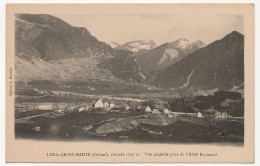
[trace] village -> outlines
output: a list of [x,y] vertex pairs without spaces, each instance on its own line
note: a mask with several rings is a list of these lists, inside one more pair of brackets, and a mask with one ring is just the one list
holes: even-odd
[[[140,139],[140,135],[146,139],[154,139],[158,137],[162,137],[170,141],[181,141],[183,137],[189,141],[198,140],[202,135],[222,140],[234,139],[234,133],[227,137],[226,133],[233,132],[233,130],[227,131],[229,125],[240,126],[244,119],[242,114],[238,114],[240,109],[244,106],[239,103],[243,103],[243,98],[238,94],[231,92],[226,92],[216,93],[212,96],[203,96],[172,98],[140,98],[99,95],[80,95],[75,93],[51,91],[47,93],[42,90],[47,98],[56,100],[53,102],[30,102],[25,101],[21,102],[16,102],[15,107],[15,116],[16,136],[23,137],[26,135],[43,137],[51,134],[54,138],[58,135],[63,138],[78,137],[82,137],[81,139],[92,137],[102,138],[109,137],[122,140],[135,139]],[[235,135],[242,135],[243,133],[238,126]],[[179,125],[183,126],[187,126],[187,131],[180,130]],[[242,136],[236,136],[235,139],[241,141]],[[215,105],[211,103],[219,103]]]
[[98,113],[113,112],[118,112],[125,113],[131,111],[141,111],[146,113],[159,114],[167,116],[170,118],[182,115],[185,115],[200,118],[213,118],[223,120],[233,117],[225,112],[220,112],[213,109],[207,109],[202,111],[198,111],[194,113],[184,112],[177,112],[170,109],[169,103],[159,100],[154,100],[157,102],[152,107],[149,103],[145,102],[131,101],[123,100],[113,100],[112,102],[107,99],[98,99],[97,101],[93,101],[93,103],[89,102],[71,103],[29,103],[31,102],[17,103],[15,104],[15,108],[17,112],[36,111],[50,111],[63,114],[65,113],[78,112],[94,111]]

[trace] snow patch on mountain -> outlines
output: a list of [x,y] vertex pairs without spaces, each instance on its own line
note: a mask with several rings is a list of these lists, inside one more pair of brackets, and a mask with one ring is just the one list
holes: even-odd
[[147,41],[141,40],[138,40],[134,41],[128,42],[120,46],[116,47],[116,49],[128,50],[134,52],[136,52],[142,50],[150,50],[156,47],[156,43],[155,45],[154,41],[149,40]]
[[199,48],[205,47],[206,45],[205,43],[200,40],[198,40],[194,42],[191,41],[187,39],[181,38],[171,43],[171,46],[178,49],[183,50],[192,49],[193,46],[197,46]]

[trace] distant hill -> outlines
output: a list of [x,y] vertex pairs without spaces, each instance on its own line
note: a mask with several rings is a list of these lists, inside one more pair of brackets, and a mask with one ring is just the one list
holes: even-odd
[[149,41],[141,40],[134,40],[136,41],[131,41],[126,43],[122,45],[117,45],[119,46],[115,47],[115,49],[120,50],[126,50],[130,51],[135,52],[142,50],[150,50],[156,47],[156,45],[154,41],[148,40]]
[[113,56],[115,53],[113,49],[110,46],[103,42],[98,41],[94,36],[92,36],[86,28],[74,27],[63,21],[57,18],[50,15],[36,14],[37,15],[27,14],[19,14],[16,18],[16,48],[17,56],[24,58],[26,56],[30,56],[33,51],[42,59],[47,60],[45,61],[67,58],[75,58],[82,57],[99,56],[103,57],[108,56]]
[[153,83],[162,87],[173,88],[177,89],[189,87],[199,89],[211,89],[215,88],[224,89],[230,89],[236,86],[240,86],[244,81],[244,36],[235,31],[225,36],[223,39],[214,42],[205,47],[198,50],[186,56],[176,63],[170,66],[160,73],[155,79]]
[[182,59],[182,58],[200,48],[204,47],[206,45],[201,41],[199,40],[195,42],[190,42],[189,40],[181,38],[171,43],[166,43],[155,48],[149,51],[140,51],[135,54],[136,59],[137,63],[149,78],[150,80],[156,77],[158,73],[159,73],[166,68]]

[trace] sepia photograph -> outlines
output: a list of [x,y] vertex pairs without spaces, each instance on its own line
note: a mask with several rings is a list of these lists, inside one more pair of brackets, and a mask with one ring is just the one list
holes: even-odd
[[[46,10],[38,5],[8,5],[7,9],[10,25],[11,46],[12,54],[6,56],[11,65],[7,67],[7,84],[10,88],[6,95],[12,98],[7,117],[13,128],[8,128],[8,133],[12,133],[14,142],[48,142],[71,143],[86,143],[94,141],[98,144],[115,144],[152,145],[179,145],[184,146],[195,145],[213,145],[219,148],[224,146],[245,149],[246,131],[245,125],[247,121],[250,127],[254,111],[252,108],[246,109],[246,105],[253,105],[253,99],[250,91],[253,87],[246,75],[245,67],[252,68],[244,61],[253,57],[252,52],[246,53],[246,49],[250,51],[245,44],[252,42],[253,25],[248,16],[252,13],[253,7],[248,4],[240,5],[219,4],[216,11],[211,10],[214,5],[202,5],[194,6],[186,4],[173,5],[151,4],[137,4],[125,5],[121,4],[79,5],[46,5]],[[184,155],[189,156],[203,156],[218,157],[216,153],[193,153]],[[253,145],[253,133],[248,133],[251,141]],[[61,154],[53,153],[54,157]]]

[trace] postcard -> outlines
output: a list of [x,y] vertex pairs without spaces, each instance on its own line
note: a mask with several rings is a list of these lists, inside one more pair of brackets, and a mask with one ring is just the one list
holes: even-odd
[[254,15],[254,4],[7,4],[6,25],[6,124],[6,162],[36,162],[141,163],[248,163],[254,162]]

